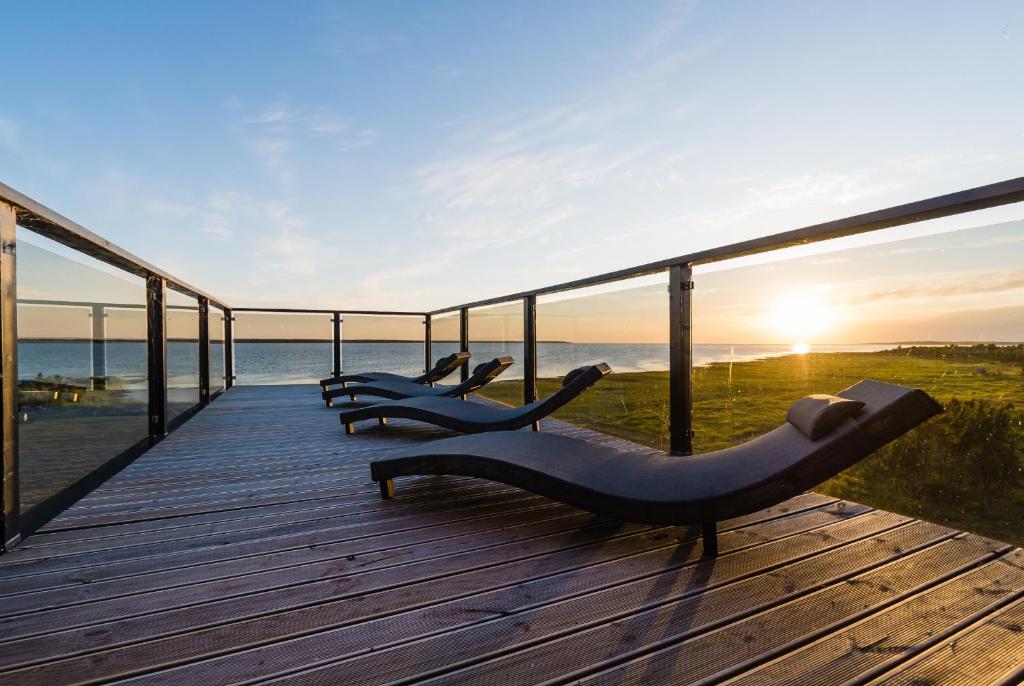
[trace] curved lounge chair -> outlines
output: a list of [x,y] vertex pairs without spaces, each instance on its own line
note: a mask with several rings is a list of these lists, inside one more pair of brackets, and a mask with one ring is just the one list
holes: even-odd
[[599,514],[630,521],[654,524],[703,524],[705,555],[717,555],[716,526],[717,521],[748,514],[784,501],[841,472],[934,415],[943,409],[923,391],[875,381],[862,381],[841,393],[840,397],[864,402],[863,408],[817,440],[812,440],[790,422],[740,446],[691,457],[626,453],[578,439],[547,433],[509,432],[454,437],[424,444],[371,464],[371,474],[385,498],[393,496],[393,477],[415,474],[449,474],[481,477],[526,489]]
[[336,389],[322,393],[328,408],[333,407],[333,398],[347,395],[354,402],[358,396],[373,396],[389,399],[400,399],[416,397],[463,397],[485,385],[498,376],[514,362],[513,357],[503,356],[477,366],[467,380],[456,385],[429,387],[407,381],[389,380],[354,385],[343,389]]
[[434,366],[424,374],[416,377],[411,377],[385,372],[371,372],[334,376],[319,381],[321,387],[324,392],[328,391],[328,386],[339,385],[344,389],[347,383],[366,383],[385,380],[400,380],[418,384],[431,384],[444,378],[463,365],[467,363],[471,354],[467,352],[458,352],[438,359]]
[[583,367],[570,371],[564,378],[560,389],[547,397],[519,407],[495,407],[442,396],[417,397],[383,402],[369,406],[340,412],[340,420],[348,434],[355,433],[354,422],[369,419],[378,419],[381,425],[385,425],[388,418],[402,418],[422,421],[465,433],[474,433],[513,430],[532,425],[535,431],[539,429],[539,421],[581,394],[611,371],[605,363]]

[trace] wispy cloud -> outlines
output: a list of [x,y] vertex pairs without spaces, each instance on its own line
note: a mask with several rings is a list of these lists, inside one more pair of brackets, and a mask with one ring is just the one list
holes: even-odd
[[324,143],[338,152],[347,152],[370,145],[378,138],[374,129],[356,127],[350,121],[327,108],[295,108],[283,102],[277,102],[241,119],[242,126],[253,131],[254,135],[246,137],[244,143],[263,163],[270,175],[282,186],[291,187],[297,175],[297,165],[292,159],[305,146],[319,146],[315,152],[322,153]]
[[775,210],[823,202],[831,204],[848,204],[887,193],[899,187],[898,183],[888,180],[883,180],[873,173],[864,171],[853,171],[846,173],[809,174],[775,180],[764,185],[747,188],[747,194],[750,202],[757,209]]
[[[924,278],[870,290],[843,288],[837,290],[847,292],[845,296],[836,296],[839,301],[850,304],[874,304],[881,300],[905,300],[909,301],[924,300],[932,304],[942,303],[951,299],[1024,290],[1024,271],[964,271],[941,274],[929,274]],[[955,289],[951,290],[950,284],[956,284]]]
[[288,138],[282,137],[258,138],[250,142],[251,148],[264,163],[271,174],[282,185],[290,185],[295,177],[295,167],[291,161],[290,156],[292,145]]
[[0,145],[13,150],[18,148],[21,137],[21,129],[14,120],[4,116],[0,116]]
[[376,140],[377,132],[371,128],[355,126],[351,121],[327,108],[294,108],[282,102],[272,104],[255,114],[242,118],[241,123],[245,125],[259,127],[281,136],[292,136],[310,138],[328,138],[341,149],[348,150],[370,145]]

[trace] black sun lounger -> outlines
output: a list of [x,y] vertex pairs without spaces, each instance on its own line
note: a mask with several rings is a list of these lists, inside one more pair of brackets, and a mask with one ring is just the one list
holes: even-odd
[[427,443],[371,463],[371,474],[385,498],[393,496],[393,478],[406,475],[444,474],[480,477],[512,485],[600,514],[623,520],[653,524],[702,524],[705,555],[717,555],[716,523],[778,504],[827,480],[941,411],[939,404],[923,391],[875,381],[861,381],[839,396],[864,403],[858,414],[840,419],[836,426],[815,441],[790,422],[742,445],[691,457],[628,453],[577,439],[548,433],[506,432],[454,437]]
[[520,407],[495,407],[444,396],[418,397],[389,401],[341,412],[340,419],[348,435],[355,433],[354,422],[369,419],[377,419],[383,426],[389,418],[402,418],[422,421],[465,433],[513,430],[532,425],[535,431],[539,429],[539,420],[577,397],[611,371],[605,363],[582,367],[569,372],[564,378],[560,389],[547,397]]
[[406,381],[394,380],[387,380],[355,385],[342,389],[335,389],[322,393],[328,408],[333,407],[333,398],[348,396],[353,402],[362,395],[390,399],[399,399],[417,397],[463,397],[485,385],[498,376],[514,362],[513,357],[503,356],[477,366],[467,380],[456,385],[430,387]]
[[471,354],[467,352],[458,352],[438,359],[433,368],[418,377],[409,377],[387,372],[371,372],[333,376],[319,381],[323,391],[327,391],[329,386],[340,384],[343,389],[347,383],[365,383],[384,380],[400,380],[418,384],[431,384],[444,378],[463,365],[467,363]]
[[457,352],[438,359],[434,366],[424,374],[414,377],[410,377],[387,372],[370,372],[333,376],[319,381],[323,391],[327,391],[329,386],[340,384],[343,389],[347,383],[366,383],[384,380],[400,380],[420,384],[430,384],[445,378],[468,361],[471,353],[465,352]]

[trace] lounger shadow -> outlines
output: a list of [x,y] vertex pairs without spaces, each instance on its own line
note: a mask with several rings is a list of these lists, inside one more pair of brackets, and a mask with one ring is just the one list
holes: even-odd
[[463,365],[467,363],[471,354],[467,352],[457,352],[438,359],[434,366],[422,375],[411,377],[385,372],[369,372],[328,377],[319,381],[322,391],[329,391],[328,386],[339,385],[343,388],[349,383],[365,383],[386,380],[399,380],[419,384],[432,384],[444,378]]
[[383,426],[389,418],[411,419],[433,424],[464,433],[476,433],[492,431],[514,430],[532,425],[535,431],[539,429],[539,421],[581,394],[611,371],[605,363],[581,367],[566,374],[559,390],[547,397],[519,407],[495,407],[478,403],[470,403],[450,397],[418,397],[384,402],[340,412],[340,420],[349,435],[355,433],[354,422],[369,419],[377,419]]
[[417,397],[462,397],[476,390],[490,382],[513,364],[514,360],[508,356],[502,356],[477,366],[466,380],[457,385],[429,387],[407,381],[387,380],[349,386],[343,389],[332,389],[321,394],[328,408],[334,407],[333,398],[347,396],[354,401],[361,397],[378,397],[388,399],[399,399]]
[[627,453],[578,439],[548,433],[506,432],[454,437],[424,444],[371,463],[371,477],[380,484],[382,497],[393,496],[393,478],[412,474],[448,474],[480,477],[516,486],[596,513],[628,521],[656,524],[703,524],[705,555],[717,554],[716,522],[774,506],[827,480],[941,411],[940,405],[923,391],[875,381],[862,381],[838,395],[866,403],[857,416],[846,419],[825,436],[813,441],[788,423],[740,446],[690,457]]

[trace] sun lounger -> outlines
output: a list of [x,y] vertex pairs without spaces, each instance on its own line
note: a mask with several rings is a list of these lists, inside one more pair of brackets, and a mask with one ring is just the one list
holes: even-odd
[[513,430],[532,425],[535,431],[539,429],[539,421],[578,396],[611,371],[605,363],[597,365],[582,367],[568,373],[564,378],[560,389],[547,397],[520,407],[498,407],[441,396],[418,397],[388,401],[341,412],[340,419],[348,435],[355,433],[354,422],[369,419],[376,419],[384,426],[389,418],[401,418],[422,421],[465,433],[474,433]]
[[717,555],[716,523],[778,504],[827,480],[943,410],[923,391],[875,381],[861,381],[838,396],[853,401],[858,414],[839,418],[836,425],[815,441],[810,438],[821,426],[806,426],[794,412],[806,398],[793,405],[788,423],[742,445],[691,457],[628,453],[578,439],[548,433],[504,432],[454,437],[427,443],[371,463],[371,474],[385,498],[393,496],[393,478],[413,474],[448,474],[480,477],[515,486],[600,514],[629,521],[657,524],[702,524],[705,555]]
[[423,385],[401,380],[385,380],[363,384],[352,385],[342,389],[333,389],[322,393],[328,408],[334,407],[333,398],[348,396],[354,402],[359,396],[389,399],[398,399],[416,397],[463,397],[488,383],[514,363],[513,357],[503,356],[477,366],[467,380],[457,385],[428,387]]
[[329,386],[340,385],[344,389],[348,383],[365,383],[384,380],[401,380],[419,384],[432,384],[444,378],[463,365],[467,363],[471,354],[467,352],[458,352],[438,359],[434,367],[418,377],[411,377],[385,372],[371,372],[334,376],[319,381],[323,391],[327,391]]

